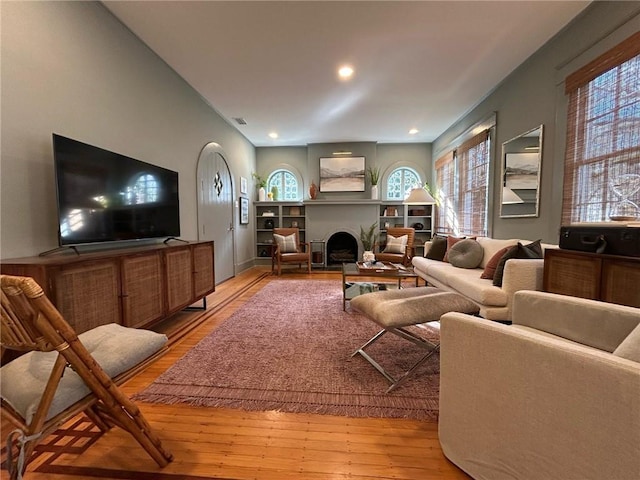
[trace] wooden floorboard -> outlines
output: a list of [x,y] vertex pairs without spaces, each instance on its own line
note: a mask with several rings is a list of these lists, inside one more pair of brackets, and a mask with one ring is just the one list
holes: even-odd
[[[164,446],[174,454],[175,460],[161,470],[127,434],[116,428],[101,436],[92,444],[81,453],[43,454],[28,466],[27,480],[129,479],[176,480],[225,479],[248,480],[359,480],[392,479],[405,480],[440,479],[449,480],[470,478],[445,458],[438,442],[437,424],[417,420],[352,418],[324,415],[245,411],[233,409],[139,403],[141,410],[161,438]],[[181,312],[157,328],[171,337],[169,352],[124,384],[123,389],[128,396],[140,392],[272,279],[330,279],[340,283],[339,272],[315,271],[310,274],[288,270],[280,277],[270,276],[266,267],[255,267],[215,287],[217,291],[207,297],[207,311]],[[57,439],[59,444],[83,444],[71,431],[68,437]],[[6,437],[9,426],[2,422],[2,439]],[[1,480],[8,479],[7,471],[1,470]]]

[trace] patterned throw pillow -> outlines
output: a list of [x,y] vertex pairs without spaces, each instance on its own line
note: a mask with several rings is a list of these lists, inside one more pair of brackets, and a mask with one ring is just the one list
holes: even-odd
[[408,239],[408,235],[403,235],[397,238],[393,236],[388,234],[387,236],[385,249],[384,250],[385,253],[389,253],[404,254],[406,249]]
[[278,235],[280,234],[274,234],[274,238],[280,250],[280,253],[295,253],[298,251],[296,241],[296,237],[294,233],[288,236]]

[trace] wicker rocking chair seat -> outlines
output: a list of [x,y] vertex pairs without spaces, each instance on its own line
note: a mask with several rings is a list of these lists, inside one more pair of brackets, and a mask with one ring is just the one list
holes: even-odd
[[[112,378],[134,367],[163,348],[167,342],[167,336],[146,330],[124,327],[115,323],[97,327],[77,336],[103,370]],[[23,355],[0,368],[0,377],[2,381],[0,391],[2,398],[6,402],[29,423],[36,411],[58,355],[56,351],[47,352],[33,351]],[[79,376],[71,368],[67,368],[61,380],[46,418],[48,420],[91,393],[90,390]]]

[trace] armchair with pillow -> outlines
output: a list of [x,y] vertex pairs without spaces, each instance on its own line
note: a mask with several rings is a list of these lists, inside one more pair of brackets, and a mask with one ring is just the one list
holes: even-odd
[[282,264],[298,264],[301,269],[302,264],[307,264],[307,272],[311,274],[311,256],[309,243],[300,242],[299,228],[274,228],[274,247],[272,250],[272,271],[277,268],[277,275],[281,275],[281,270]]
[[415,235],[415,228],[391,227],[386,229],[386,241],[384,247],[378,244],[374,245],[374,252],[377,261],[386,262],[399,263],[406,266],[410,265],[413,254],[413,247]]

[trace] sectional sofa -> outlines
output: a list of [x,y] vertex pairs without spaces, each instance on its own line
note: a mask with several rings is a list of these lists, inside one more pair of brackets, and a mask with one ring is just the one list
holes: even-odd
[[[457,266],[448,261],[431,258],[429,253],[437,239],[425,243],[424,256],[414,256],[412,262],[415,272],[430,285],[458,293],[476,303],[480,308],[480,316],[495,321],[510,321],[514,294],[521,290],[542,290],[543,272],[543,253],[546,248],[557,248],[556,245],[540,244],[539,258],[512,258],[504,262],[504,266],[501,272],[501,285],[494,285],[494,278],[481,278],[484,272],[486,277],[490,267],[495,267],[500,252],[506,253],[510,248],[518,245],[525,246],[535,243],[528,240],[516,239],[503,240],[486,237],[478,237],[471,240],[480,246],[474,249],[475,257],[480,259],[476,266],[467,263],[465,267]],[[459,244],[450,245],[450,241],[447,253],[458,248]],[[477,252],[480,247],[482,253]]]

